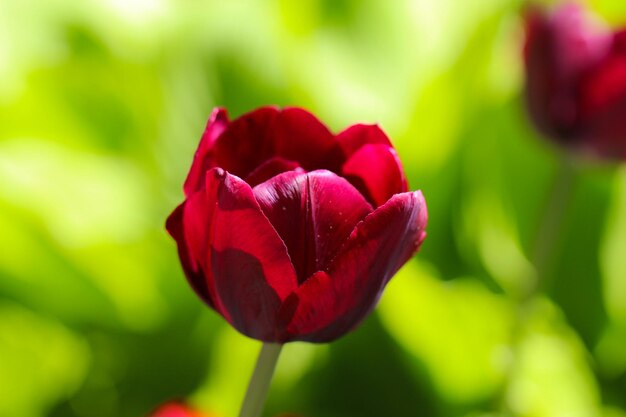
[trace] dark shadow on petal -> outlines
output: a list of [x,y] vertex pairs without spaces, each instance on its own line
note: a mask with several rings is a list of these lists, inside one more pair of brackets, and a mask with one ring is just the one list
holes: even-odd
[[298,172],[304,172],[304,171],[297,162],[278,157],[274,157],[266,161],[259,166],[244,179],[252,187],[253,187],[266,181],[281,173],[295,170]]
[[269,342],[276,341],[278,311],[281,304],[281,300],[273,289],[265,282],[264,272],[261,264],[257,258],[243,251],[234,249],[227,249],[220,251],[211,248],[211,252],[213,273],[216,278],[216,288],[222,302],[230,316],[232,325],[239,331],[245,335],[253,338]]

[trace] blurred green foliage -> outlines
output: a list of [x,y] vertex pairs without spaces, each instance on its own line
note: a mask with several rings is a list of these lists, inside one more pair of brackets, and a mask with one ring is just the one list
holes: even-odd
[[[393,279],[376,313],[355,332],[331,345],[290,344],[281,358],[267,408],[267,417],[288,411],[311,417],[427,416],[626,417],[626,168],[585,163],[577,172],[572,200],[563,216],[563,231],[550,258],[551,291],[521,304],[520,299],[537,277],[531,261],[534,240],[560,159],[560,152],[535,135],[524,114],[520,54],[522,31],[519,16],[522,0],[299,0],[46,0],[3,0],[0,5],[0,417],[140,417],[165,400],[179,397],[224,416],[235,416],[260,344],[236,333],[200,303],[183,280],[173,241],[164,234],[164,219],[182,198],[181,185],[212,106],[225,105],[233,117],[263,104],[296,105],[310,109],[336,131],[356,122],[379,122],[395,142],[413,188],[424,190],[430,210],[429,234],[421,253]],[[626,6],[622,0],[597,0],[589,3],[613,25],[626,23]]]

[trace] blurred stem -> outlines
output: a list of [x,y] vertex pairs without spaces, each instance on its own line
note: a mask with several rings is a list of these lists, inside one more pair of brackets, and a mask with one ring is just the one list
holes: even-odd
[[508,405],[507,398],[516,369],[519,365],[522,344],[526,325],[533,314],[533,303],[535,296],[541,293],[546,293],[550,290],[554,276],[550,271],[559,237],[563,229],[566,211],[572,199],[576,175],[576,161],[569,155],[565,154],[560,156],[556,173],[549,194],[546,199],[544,207],[539,219],[534,243],[531,249],[531,259],[536,271],[535,281],[523,295],[519,302],[516,318],[511,331],[512,338],[513,362],[503,385],[500,397],[500,409],[505,416],[513,415]]
[[534,244],[532,250],[532,261],[535,267],[537,280],[525,298],[528,299],[540,292],[549,292],[552,282],[550,271],[550,267],[554,257],[557,242],[563,228],[566,210],[572,198],[576,171],[575,162],[569,155],[565,155],[560,158],[558,169],[542,215],[541,216]]
[[239,417],[260,417],[262,413],[264,405],[275,368],[282,348],[282,344],[264,343],[262,347],[252,376],[240,412]]

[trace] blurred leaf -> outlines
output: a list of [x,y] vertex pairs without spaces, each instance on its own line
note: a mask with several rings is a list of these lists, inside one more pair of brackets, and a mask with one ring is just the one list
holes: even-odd
[[610,201],[611,184],[609,180],[611,167],[599,169],[585,169],[584,174],[580,175],[574,189],[574,195],[567,212],[563,214],[565,218],[565,225],[555,252],[556,266],[553,272],[553,285],[550,294],[563,311],[568,320],[589,347],[594,346],[598,339],[607,319],[602,288],[602,278],[599,255],[606,215]]
[[[147,263],[142,260],[149,247],[130,249],[129,242],[135,241],[145,233],[149,214],[147,196],[141,174],[134,168],[120,160],[83,152],[72,151],[43,141],[24,139],[0,142],[0,176],[5,179],[0,188],[0,199],[17,206],[43,227],[52,242],[44,250],[59,252],[53,255],[68,265],[63,273],[56,267],[51,268],[71,280],[91,279],[88,285],[80,283],[71,284],[75,291],[93,285],[110,299],[122,319],[132,326],[143,326],[155,320],[162,302],[152,280],[154,263]],[[33,256],[27,248],[35,245],[25,242],[22,247],[16,245],[28,235],[28,229],[16,230],[13,236],[13,249],[5,253],[7,258],[3,264],[17,279],[16,286],[20,281],[29,282],[32,288],[43,288],[35,282],[44,282],[43,286],[49,286],[52,294],[57,284],[45,279],[49,271],[41,270],[42,265],[35,263],[28,269],[21,269]],[[64,299],[70,310],[78,314],[78,304],[68,303],[69,299]],[[74,294],[91,302],[87,292]],[[10,236],[3,236],[11,246]],[[16,229],[14,224],[7,229]],[[108,247],[101,242],[109,242]]]
[[626,4],[620,1],[612,0],[590,0],[589,2],[593,7],[596,12],[600,14],[603,19],[605,19],[614,26],[618,27],[622,25],[626,20]]
[[423,362],[438,392],[450,403],[478,403],[492,395],[501,383],[509,362],[510,350],[508,346],[512,322],[512,306],[502,297],[491,293],[477,281],[470,278],[458,279],[453,282],[440,282],[430,268],[413,262],[403,268],[396,278],[391,282],[379,309],[383,322],[399,343],[413,355],[416,361]]
[[276,401],[272,401],[267,410],[288,410],[304,416],[347,417],[377,417],[384,415],[407,417],[418,415],[425,417],[435,417],[440,415],[438,408],[440,401],[423,375],[415,375],[411,366],[412,360],[393,339],[379,320],[378,314],[373,314],[352,332],[331,344],[326,355],[316,362],[298,384]]
[[598,343],[595,347],[595,356],[603,376],[614,379],[626,373],[626,354],[625,350],[626,342],[626,326],[618,323],[611,323],[604,331]]
[[604,374],[614,378],[626,372],[626,310],[626,238],[626,177],[626,171],[623,167],[617,173],[613,182],[612,199],[609,209],[600,254],[600,266],[603,273],[602,290],[604,300],[610,320],[595,350]]
[[83,340],[59,323],[39,316],[13,304],[2,302],[0,306],[0,414],[4,417],[43,417],[55,403],[72,395],[84,379],[90,359],[90,352]]
[[599,390],[589,365],[584,347],[574,332],[564,323],[562,315],[553,305],[544,300],[538,300],[526,314],[524,325],[516,350],[516,359],[506,397],[508,405],[515,416],[524,417],[587,416],[592,417],[601,415]]
[[626,417],[626,412],[620,409],[612,407],[608,407],[603,410],[602,416],[605,417]]
[[612,191],[612,200],[605,228],[603,243],[601,249],[601,265],[604,279],[603,286],[603,292],[608,311],[612,319],[626,325],[626,238],[626,183],[626,169],[622,168],[616,175]]

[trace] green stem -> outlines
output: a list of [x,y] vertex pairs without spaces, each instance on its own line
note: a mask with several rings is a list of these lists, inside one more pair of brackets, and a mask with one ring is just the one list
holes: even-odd
[[531,260],[535,268],[536,274],[534,284],[525,292],[520,300],[511,333],[511,340],[514,357],[514,361],[509,371],[500,395],[500,408],[504,415],[511,415],[505,398],[510,388],[515,367],[519,366],[520,346],[524,337],[523,333],[534,297],[539,294],[548,292],[552,285],[553,274],[550,274],[550,269],[557,243],[564,225],[565,213],[573,195],[576,172],[575,162],[568,154],[560,157],[557,172],[543,210],[539,218],[538,227],[531,255]]
[[552,286],[550,270],[559,236],[564,226],[565,212],[572,198],[576,174],[575,163],[567,154],[560,161],[557,173],[542,216],[541,216],[532,252],[532,259],[536,272],[536,284],[531,289],[525,298],[528,299],[540,292],[548,292]]
[[282,344],[264,343],[261,350],[242,405],[239,417],[260,417],[262,413],[264,404],[266,399],[272,377],[282,348]]

